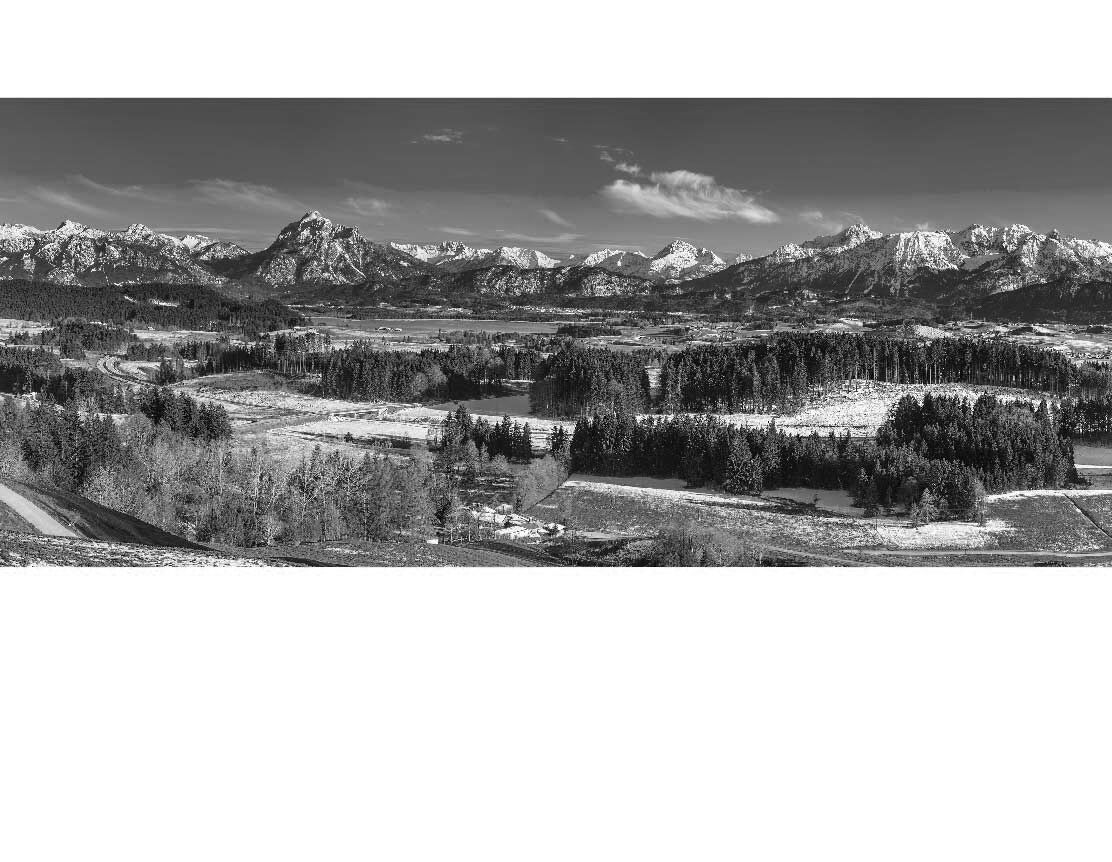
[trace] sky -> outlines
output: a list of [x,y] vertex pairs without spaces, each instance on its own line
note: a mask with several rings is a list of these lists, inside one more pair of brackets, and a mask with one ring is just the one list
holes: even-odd
[[1112,100],[261,100],[11,100],[0,103],[0,221],[53,227],[67,218],[107,230],[139,222],[167,233],[203,233],[254,248],[264,248],[283,226],[314,209],[375,239],[417,242],[463,241],[471,245],[523,245],[559,255],[588,253],[602,247],[639,249],[651,254],[676,238],[728,254],[760,254],[862,221],[883,232],[1020,223],[1036,229],[1112,241]]

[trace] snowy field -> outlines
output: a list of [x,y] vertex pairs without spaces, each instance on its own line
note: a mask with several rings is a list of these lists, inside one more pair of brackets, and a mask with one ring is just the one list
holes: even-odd
[[[559,324],[554,322],[474,319],[468,318],[380,319],[351,319],[313,315],[310,319],[310,328],[328,334],[334,346],[343,346],[358,340],[382,341],[391,349],[414,349],[447,348],[438,338],[439,333],[468,330],[495,333],[554,334]],[[402,342],[407,337],[412,342]]]
[[[609,538],[647,536],[682,521],[722,530],[744,539],[774,547],[796,547],[817,553],[866,549],[914,550],[1091,551],[1112,548],[1112,493],[1105,491],[1022,491],[988,496],[987,523],[948,521],[912,527],[905,515],[865,518],[846,492],[796,488],[774,489],[759,497],[685,488],[682,480],[641,477],[606,477],[575,474],[543,505],[546,510],[558,508],[569,514],[572,529],[584,538]],[[816,509],[800,511],[800,504],[810,507],[818,496]]]
[[0,341],[7,341],[10,336],[18,334],[22,334],[33,336],[40,334],[50,328],[49,324],[33,321],[19,319],[5,318],[0,318]]
[[[138,328],[134,330],[135,336],[142,342],[172,344],[188,341],[210,342],[219,340],[224,334],[207,330],[162,330]],[[233,342],[245,342],[244,337],[228,334],[229,340]]]
[[309,323],[314,327],[332,329],[361,333],[364,337],[368,334],[381,334],[380,326],[399,331],[393,334],[423,337],[434,337],[441,331],[447,332],[468,330],[493,333],[554,334],[558,326],[558,322],[467,318],[431,318],[355,319],[321,316],[312,316]]
[[[904,396],[910,394],[921,400],[925,394],[955,396],[973,401],[982,394],[989,393],[1004,401],[1026,401],[1037,404],[1043,396],[1024,390],[987,386],[976,386],[964,384],[898,384],[862,381],[847,383],[831,390],[821,402],[792,415],[775,416],[776,426],[787,433],[801,435],[849,432],[853,436],[871,436],[885,420],[892,407]],[[775,414],[734,413],[719,415],[724,422],[745,427],[766,428]],[[1054,401],[1053,396],[1047,395],[1048,402]]]
[[426,442],[435,430],[425,423],[356,419],[345,421],[328,419],[294,426],[288,429],[277,429],[272,434],[287,434],[342,438],[349,434],[357,440],[376,438],[405,439],[422,443]]
[[893,524],[881,519],[876,525],[878,536],[885,546],[896,549],[980,549],[997,547],[1000,535],[1015,530],[1001,519],[989,519],[984,526],[969,522],[939,522],[913,527],[908,524]]
[[[193,394],[212,397],[224,402],[258,409],[299,412],[323,415],[335,413],[361,413],[399,408],[405,405],[382,402],[352,401],[308,395],[294,392],[266,389],[225,389],[220,386],[221,374],[192,379],[178,384],[174,388]],[[237,372],[236,377],[242,378],[242,374]]]
[[[493,425],[501,421],[504,415],[509,415],[512,420],[517,419],[520,423],[529,422],[535,449],[546,446],[548,437],[557,426],[564,426],[569,433],[574,432],[575,420],[549,420],[528,415],[528,397],[524,396],[524,409],[514,413],[506,411],[479,412],[482,401],[469,402],[474,406],[473,418],[485,420]],[[455,408],[453,404],[452,411],[423,406],[413,406],[387,412],[383,417],[401,421],[414,421],[439,426]],[[510,399],[488,399],[502,402]]]

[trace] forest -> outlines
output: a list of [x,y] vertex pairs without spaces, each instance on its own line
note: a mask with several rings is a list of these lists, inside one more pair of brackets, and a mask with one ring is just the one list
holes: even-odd
[[728,426],[715,416],[640,419],[624,412],[579,419],[569,445],[572,470],[603,475],[642,475],[683,478],[690,486],[716,485],[731,493],[756,493],[782,486],[848,490],[866,510],[897,505],[922,507],[925,495],[929,512],[936,517],[970,517],[984,493],[1027,488],[1057,488],[1076,481],[1072,445],[1061,429],[1058,416],[1043,403],[1036,408],[1024,402],[1004,403],[986,394],[970,405],[965,399],[926,396],[921,405],[912,395],[902,398],[873,440],[857,441],[835,435],[802,437],[784,434],[772,423],[764,430]]
[[64,320],[58,322],[52,327],[34,335],[23,332],[14,334],[9,338],[9,343],[41,346],[46,347],[57,347],[61,356],[65,358],[84,358],[86,350],[104,353],[112,353],[119,352],[137,340],[135,335],[129,330],[121,326],[92,323],[82,320]]
[[530,392],[531,411],[539,416],[562,417],[616,413],[636,414],[648,411],[651,405],[650,385],[646,365],[656,355],[656,351],[617,352],[602,348],[569,347],[546,358],[534,370],[534,380]]
[[321,388],[324,396],[357,400],[411,401],[465,399],[505,394],[505,381],[530,378],[541,359],[541,354],[535,350],[501,346],[496,349],[476,346],[452,345],[447,350],[397,351],[376,350],[369,342],[357,342],[346,348],[324,354],[321,370]]
[[1075,366],[1060,352],[1011,342],[966,338],[940,338],[929,341],[897,337],[835,333],[778,333],[767,340],[745,345],[717,345],[693,347],[670,354],[664,362],[661,377],[661,406],[664,411],[766,412],[796,410],[809,402],[820,389],[844,380],[864,380],[897,383],[964,383],[1018,388],[1054,394],[1096,396],[1109,392],[1108,371],[1094,364]]
[[0,282],[0,316],[53,323],[73,318],[122,326],[224,331],[253,335],[305,324],[303,317],[276,300],[251,301],[229,298],[208,287],[179,285],[146,285],[79,287],[24,281]]

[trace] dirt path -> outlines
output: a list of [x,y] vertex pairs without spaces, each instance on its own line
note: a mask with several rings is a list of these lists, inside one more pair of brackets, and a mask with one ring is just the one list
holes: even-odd
[[25,520],[42,535],[78,538],[78,534],[61,523],[45,511],[23,496],[12,490],[4,484],[0,484],[0,500]]

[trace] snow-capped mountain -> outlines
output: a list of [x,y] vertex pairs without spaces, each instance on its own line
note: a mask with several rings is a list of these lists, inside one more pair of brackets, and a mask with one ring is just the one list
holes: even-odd
[[1112,244],[1060,236],[1056,231],[1044,236],[1021,224],[995,228],[976,224],[957,231],[925,230],[884,234],[859,223],[833,235],[781,247],[767,255],[730,266],[702,281],[708,286],[765,290],[806,289],[833,295],[861,294],[932,297],[960,293],[981,296],[1067,277],[1081,282],[1112,279]]
[[677,240],[667,246],[651,258],[637,251],[604,249],[587,256],[583,261],[583,265],[602,268],[615,273],[643,279],[658,283],[674,283],[711,274],[725,268],[727,264],[713,252],[704,248],[698,248],[682,240]]
[[124,230],[101,230],[68,220],[50,231],[20,224],[0,224],[0,280],[27,280],[72,285],[163,283],[221,286],[232,293],[245,287],[286,296],[328,294],[328,288],[354,287],[352,295],[372,292],[386,300],[401,295],[414,302],[433,295],[464,297],[468,294],[574,296],[676,295],[725,299],[781,292],[841,297],[865,295],[979,302],[995,295],[1055,285],[1056,295],[1074,295],[1073,285],[1112,284],[1112,243],[1036,232],[1020,224],[1001,227],[974,225],[958,230],[920,230],[886,234],[858,223],[832,235],[784,245],[758,258],[738,255],[730,265],[710,250],[677,239],[651,257],[634,250],[606,249],[561,261],[536,250],[515,247],[477,248],[456,241],[429,245],[373,242],[353,227],[333,222],[315,210],[284,227],[269,248],[253,253],[235,244],[195,233],[177,238],[136,223]]
[[123,231],[104,231],[66,220],[53,230],[44,231],[24,225],[5,225],[0,228],[0,280],[30,280],[75,285],[154,283],[216,285],[224,280],[193,259],[189,249],[179,239],[156,232],[141,224],[134,224]]
[[358,228],[334,223],[315,210],[283,228],[269,248],[241,259],[225,272],[231,277],[251,284],[276,288],[288,288],[300,285],[345,285],[369,282],[405,283],[413,277],[428,272],[428,266],[408,254],[387,246],[372,242],[362,235]]
[[521,269],[553,268],[560,265],[559,261],[539,251],[524,248],[503,246],[495,249],[475,248],[460,242],[445,242],[437,244],[407,244],[391,242],[390,247],[449,272],[458,272],[495,266],[511,266]]

